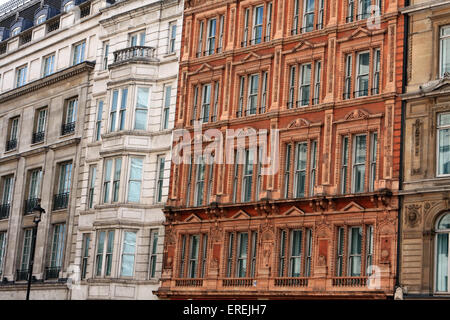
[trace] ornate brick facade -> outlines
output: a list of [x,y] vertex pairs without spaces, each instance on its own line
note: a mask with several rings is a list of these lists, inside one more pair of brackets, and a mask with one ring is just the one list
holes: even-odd
[[[272,175],[259,174],[266,165],[204,164],[172,164],[169,200],[166,209],[166,234],[161,288],[155,293],[161,298],[283,298],[316,297],[386,298],[393,295],[397,262],[397,230],[400,147],[401,102],[397,96],[402,90],[403,17],[398,13],[403,1],[381,1],[380,22],[365,15],[358,1],[350,11],[347,1],[315,1],[313,10],[302,1],[275,1],[247,0],[243,1],[187,1],[185,5],[175,127],[194,133],[194,120],[202,122],[202,130],[217,129],[226,137],[226,130],[233,129],[243,134],[264,129],[280,143],[275,151],[272,143],[267,151],[280,166]],[[234,149],[214,154],[215,158],[232,156]],[[210,141],[203,137],[203,150]],[[201,139],[201,132],[195,132],[196,140]],[[244,149],[253,147],[246,141]],[[244,151],[248,158],[251,151]]]

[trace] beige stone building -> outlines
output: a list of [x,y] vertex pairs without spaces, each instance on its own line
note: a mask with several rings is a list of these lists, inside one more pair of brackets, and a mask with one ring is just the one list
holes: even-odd
[[0,7],[0,126],[3,139],[0,144],[0,299],[21,299],[25,297],[28,263],[30,258],[32,218],[29,214],[39,198],[45,211],[37,235],[31,299],[153,299],[152,291],[159,285],[164,216],[161,210],[167,196],[170,156],[171,134],[176,93],[182,1],[102,1],[64,0],[22,1],[11,1]]
[[408,15],[409,23],[407,77],[406,93],[402,95],[405,103],[404,114],[404,138],[403,151],[404,155],[403,184],[403,199],[401,229],[400,266],[400,282],[404,298],[450,297],[449,267],[450,199],[450,43],[450,1],[413,0],[402,12]]

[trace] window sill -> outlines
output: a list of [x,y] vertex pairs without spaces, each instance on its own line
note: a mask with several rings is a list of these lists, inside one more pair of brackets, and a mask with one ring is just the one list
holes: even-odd
[[75,134],[75,131],[69,133],[67,133],[63,135],[60,135],[60,138],[64,138]]
[[32,147],[41,145],[45,143],[45,139],[39,142],[31,143],[30,146]]
[[12,149],[6,151],[5,149],[4,155],[5,154],[10,154],[15,152],[19,150],[18,149],[17,147]]
[[175,51],[171,53],[167,53],[163,55],[163,58],[166,58],[176,56],[177,52],[176,49]]

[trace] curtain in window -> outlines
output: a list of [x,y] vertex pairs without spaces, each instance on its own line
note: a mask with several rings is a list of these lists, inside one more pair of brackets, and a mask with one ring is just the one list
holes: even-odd
[[122,256],[121,275],[124,276],[133,276],[134,266],[135,255],[136,245],[136,236],[137,236],[136,232],[125,232],[124,235],[123,252]]
[[143,159],[136,158],[132,158],[131,161],[130,178],[129,182],[128,197],[128,201],[131,202],[139,202],[140,200],[141,187],[142,173],[143,163]]

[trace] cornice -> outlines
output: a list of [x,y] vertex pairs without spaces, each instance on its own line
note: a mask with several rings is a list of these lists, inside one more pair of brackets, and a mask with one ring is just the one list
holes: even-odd
[[36,80],[25,85],[8,91],[0,95],[0,103],[2,103],[18,97],[35,91],[71,77],[75,76],[84,72],[88,72],[94,69],[95,63],[96,62],[86,61],[81,63],[74,66],[69,67],[46,77]]

